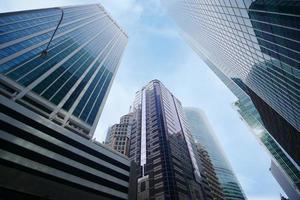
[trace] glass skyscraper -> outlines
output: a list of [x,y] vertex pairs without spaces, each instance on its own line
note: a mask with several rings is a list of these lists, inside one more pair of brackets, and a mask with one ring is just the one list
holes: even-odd
[[200,158],[197,152],[197,149],[191,137],[188,125],[186,121],[180,101],[158,80],[153,80],[137,92],[132,108],[132,111],[136,113],[136,119],[132,127],[129,156],[131,160],[136,162],[139,167],[137,172],[138,176],[137,183],[137,199],[141,200],[152,199],[166,199],[170,200],[189,199],[198,200],[203,199],[202,180],[201,175],[202,167]]
[[293,161],[273,138],[264,127],[258,113],[249,97],[245,96],[240,99],[234,103],[234,107],[235,107],[242,118],[246,123],[249,127],[260,143],[271,157],[272,163],[271,167],[275,168],[279,171],[281,171],[282,177],[284,177],[286,181],[282,182],[276,177],[275,177],[278,182],[289,198],[290,200],[295,199],[295,200],[300,198],[300,167]]
[[[241,90],[236,86],[235,90],[233,89],[239,99],[239,100],[234,103],[234,106],[239,114],[249,127],[253,134],[255,135],[259,142],[270,156],[272,161],[272,167],[277,169],[277,171],[281,171],[282,177],[284,177],[286,181],[282,182],[275,177],[283,189],[290,199],[296,199],[300,198],[300,167],[290,157],[274,139],[265,128],[259,114],[251,100],[249,96],[245,92]],[[232,83],[231,88],[233,88],[234,83]]]
[[223,190],[224,198],[227,200],[238,200],[238,199],[242,200],[246,198],[238,181],[218,142],[214,133],[204,113],[199,108],[184,107],[184,111],[187,121],[189,125],[192,136],[196,143],[202,144],[203,149],[207,151],[213,165],[215,172],[220,184],[221,189]]
[[0,14],[0,73],[1,93],[16,102],[40,114],[50,120],[80,135],[91,137],[95,129],[120,61],[123,52],[127,42],[127,36],[124,32],[107,13],[101,5],[88,5],[84,6],[54,8],[7,13]]
[[86,199],[93,200],[101,199],[106,200],[125,200],[129,198],[130,169],[131,163],[127,157],[95,141],[90,140],[93,133],[127,41],[127,36],[99,4],[83,6],[55,8],[25,11],[0,14],[0,130],[0,198],[6,200],[14,199],[53,200],[67,199],[78,200]]
[[[266,129],[261,118],[259,113],[256,108],[251,99],[245,91],[248,89],[237,79],[231,79],[224,75],[218,68],[213,65],[210,61],[206,60],[206,62],[209,66],[214,72],[232,92],[239,100],[234,103],[234,107],[249,127],[251,131],[255,136],[266,151],[271,157],[272,163],[277,163],[272,166],[276,165],[276,169],[279,168],[281,172],[288,181],[284,182],[285,183],[288,183],[289,186],[283,188],[287,195],[290,195],[290,190],[293,190],[292,194],[298,194],[299,196],[300,170],[299,165],[289,156],[275,139],[271,135]],[[285,188],[289,188],[287,192]],[[281,186],[283,183],[280,183]],[[294,150],[297,151],[297,149]]]
[[274,138],[297,163],[300,164],[300,155],[298,150],[300,146],[300,67],[300,53],[299,49],[300,43],[300,33],[299,28],[300,20],[300,6],[299,1],[279,0],[201,0],[194,1],[190,0],[179,0],[173,1],[163,0],[168,9],[170,14],[181,28],[183,36],[192,47],[205,61],[209,61],[212,65],[216,67],[226,76],[234,81],[238,80],[240,86],[247,89],[248,93],[259,113],[265,127]]

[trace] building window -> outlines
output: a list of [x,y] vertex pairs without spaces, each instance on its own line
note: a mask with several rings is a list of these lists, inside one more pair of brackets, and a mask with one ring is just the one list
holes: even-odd
[[146,182],[144,181],[145,182],[141,182],[140,191],[142,192],[146,190]]

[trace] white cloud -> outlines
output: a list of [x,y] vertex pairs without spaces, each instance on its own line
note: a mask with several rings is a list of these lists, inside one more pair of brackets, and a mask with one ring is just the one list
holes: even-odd
[[28,0],[24,1],[16,0],[1,0],[0,12],[7,12],[23,10],[35,9],[42,8],[52,7],[68,5],[72,5],[72,3],[68,0],[61,1],[61,0],[46,1],[34,0]]
[[140,27],[140,31],[146,34],[150,35],[154,36],[153,35],[170,39],[171,38],[180,38],[180,34],[179,36],[178,31],[173,29],[174,28],[164,27],[158,28],[153,26],[149,26],[150,25],[146,26],[142,26]]
[[134,27],[137,23],[141,16],[144,10],[143,6],[140,4],[135,0],[104,0],[100,2],[105,8],[112,16],[122,27],[126,27],[127,30],[128,28],[129,27]]

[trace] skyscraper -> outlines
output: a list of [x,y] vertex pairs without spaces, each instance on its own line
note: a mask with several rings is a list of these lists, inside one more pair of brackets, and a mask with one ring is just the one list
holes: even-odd
[[299,28],[300,6],[298,1],[278,0],[279,1],[249,0],[233,0],[209,1],[203,0],[193,1],[189,0],[185,1],[182,0],[172,1],[163,0],[169,10],[171,15],[182,29],[182,35],[192,47],[211,68],[215,67],[225,76],[234,81],[249,95],[261,117],[261,119],[265,127],[272,136],[299,165],[300,161],[300,155],[298,150],[300,147],[300,72],[299,68],[300,60],[300,33]]
[[44,9],[0,14],[0,94],[0,133],[0,189],[1,199],[51,199],[55,200],[66,199],[80,200],[85,199],[95,200],[100,199],[128,199],[130,172],[130,161],[125,156],[89,139],[93,134],[95,128],[127,40],[127,37],[100,5],[82,6]]
[[181,199],[203,199],[203,191],[201,185],[202,180],[200,175],[202,168],[196,147],[193,142],[184,115],[180,101],[158,80],[153,80],[135,94],[136,96],[131,110],[136,113],[136,120],[132,127],[130,143],[130,159],[136,162],[139,167],[138,170],[137,190],[138,192],[137,199],[168,199],[172,200]]
[[[288,155],[282,148],[273,138],[264,127],[261,120],[260,116],[250,98],[246,95],[242,96],[243,92],[242,90],[241,92],[239,100],[234,103],[234,106],[241,117],[246,123],[259,142],[264,148],[271,158],[271,171],[273,175],[282,188],[290,199],[300,199],[300,168]],[[276,175],[281,174],[280,177]]]
[[246,199],[246,198],[238,181],[218,142],[214,133],[205,115],[201,110],[197,108],[185,107],[184,111],[187,121],[189,125],[192,136],[196,143],[201,144],[206,151],[207,151],[212,163],[219,182],[224,194],[224,198],[227,200],[240,199]]
[[295,189],[295,187],[291,181],[290,180],[290,179],[285,172],[286,171],[283,171],[281,167],[279,167],[276,163],[272,161],[271,164],[270,170],[274,177],[281,186],[287,195],[289,200],[298,200],[300,197],[300,195],[299,190]]
[[129,114],[122,116],[120,120],[120,123],[116,124],[115,124],[108,129],[106,137],[105,144],[111,148],[127,156],[129,156],[129,147],[130,141],[129,141],[134,120],[134,113],[129,113]]
[[1,93],[15,102],[20,104],[75,133],[88,137],[92,137],[116,72],[123,52],[127,42],[127,35],[106,12],[101,5],[82,6],[44,9],[7,13],[0,14],[0,28],[1,32],[0,41],[0,71]]
[[[281,146],[272,136],[266,129],[260,115],[252,101],[250,97],[246,92],[247,88],[240,80],[236,79],[231,79],[224,75],[217,67],[213,65],[210,61],[206,60],[206,61],[209,66],[214,72],[224,83],[238,99],[234,104],[235,108],[256,138],[258,141],[270,156],[271,160],[285,173],[285,177],[290,180],[288,182],[292,187],[295,191],[296,194],[299,189],[300,167]],[[297,149],[295,149],[292,155],[295,155],[297,153]],[[295,141],[294,144],[298,144]]]
[[[280,168],[280,171],[284,171],[285,177],[289,181],[284,183],[289,183],[294,190],[294,193],[299,193],[300,170],[299,166],[280,145],[265,128],[262,120],[260,115],[252,101],[250,97],[245,91],[247,91],[246,87],[240,80],[236,79],[231,79],[226,76],[217,68],[209,61],[207,60],[208,65],[214,72],[224,83],[232,92],[238,99],[234,104],[235,108],[241,117],[248,126],[258,141],[270,156],[273,163],[276,163],[277,168]],[[296,148],[293,152],[297,153]],[[290,192],[285,192],[288,194]]]
[[220,183],[218,178],[217,177],[214,166],[213,165],[209,155],[207,151],[203,148],[201,144],[197,143],[196,144],[199,157],[200,155],[201,162],[203,169],[201,173],[203,186],[203,190],[207,191],[209,191],[204,193],[205,197],[206,200],[212,199],[213,200],[222,200],[225,198],[221,187],[220,188]]

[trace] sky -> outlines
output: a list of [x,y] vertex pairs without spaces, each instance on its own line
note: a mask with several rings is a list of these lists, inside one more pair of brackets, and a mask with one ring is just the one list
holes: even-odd
[[249,200],[280,200],[280,193],[284,193],[269,171],[270,159],[268,155],[233,108],[232,103],[237,99],[180,37],[178,27],[168,16],[165,9],[160,4],[160,0],[34,0],[0,0],[0,12],[5,12],[59,6],[97,3],[101,3],[123,29],[127,32],[129,39],[121,63],[105,105],[94,136],[100,142],[104,140],[108,127],[118,122],[120,117],[128,112],[136,91],[154,79],[158,79],[181,101],[183,106],[200,107],[206,114],[225,153],[246,195]]

